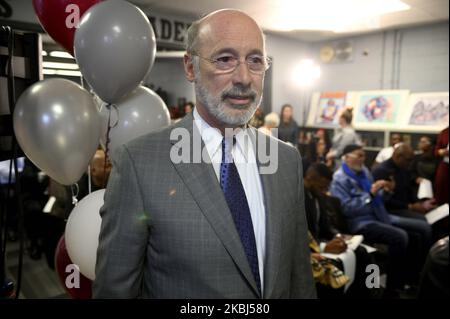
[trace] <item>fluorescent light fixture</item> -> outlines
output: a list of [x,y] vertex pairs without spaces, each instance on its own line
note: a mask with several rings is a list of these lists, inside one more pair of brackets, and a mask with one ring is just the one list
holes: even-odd
[[49,62],[45,61],[47,62],[43,62],[43,68],[58,69],[77,70],[79,69],[78,65],[73,63],[65,63],[53,62]]
[[159,51],[161,52],[156,52],[156,58],[183,58],[185,53],[185,51]]
[[314,63],[314,61],[309,59],[301,60],[299,64],[293,68],[293,72],[292,76],[294,83],[296,83],[300,86],[307,86],[311,84],[320,77],[321,73],[320,67]]
[[43,69],[43,74],[46,75],[56,75],[74,77],[81,77],[81,72],[79,71],[64,70],[48,69]]
[[379,19],[381,15],[400,11],[409,10],[410,6],[399,0],[342,0],[338,1],[334,0],[280,0],[273,11],[272,17],[265,21],[271,26],[271,29],[282,31],[303,30],[331,31],[338,32],[349,31],[357,27],[367,29],[379,27]]
[[47,51],[43,50],[42,52],[42,56],[47,56],[48,55]]
[[51,51],[50,54],[51,57],[65,58],[74,59],[74,57],[70,54],[66,52],[62,51]]

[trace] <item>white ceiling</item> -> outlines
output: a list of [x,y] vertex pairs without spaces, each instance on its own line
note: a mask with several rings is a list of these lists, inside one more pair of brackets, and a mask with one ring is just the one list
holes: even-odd
[[280,0],[187,0],[183,1],[177,0],[128,0],[142,7],[147,7],[161,13],[168,13],[186,16],[188,18],[196,19],[210,12],[223,8],[234,8],[242,10],[246,12],[257,20],[267,32],[272,32],[305,41],[320,41],[352,35],[383,30],[388,29],[410,27],[416,25],[430,24],[436,22],[449,20],[449,0],[402,0],[402,2],[410,6],[410,10],[387,14],[380,17],[376,27],[368,29],[360,29],[353,32],[343,33],[335,33],[328,31],[290,31],[286,32],[274,31],[276,27],[268,21],[271,21],[273,9],[280,5]]

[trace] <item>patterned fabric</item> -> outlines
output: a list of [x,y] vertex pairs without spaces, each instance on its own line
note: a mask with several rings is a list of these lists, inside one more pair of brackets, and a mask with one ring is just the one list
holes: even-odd
[[235,138],[225,137],[222,141],[222,160],[220,172],[220,184],[225,196],[226,201],[230,210],[237,230],[246,254],[259,291],[261,292],[261,285],[258,262],[258,258],[255,238],[251,216],[249,207],[243,186],[240,179],[236,166],[233,161],[232,152],[232,148],[235,142]]

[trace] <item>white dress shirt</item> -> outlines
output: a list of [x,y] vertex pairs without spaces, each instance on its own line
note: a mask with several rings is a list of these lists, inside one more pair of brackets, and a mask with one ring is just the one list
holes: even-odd
[[[242,129],[235,135],[236,143],[233,147],[232,151],[233,159],[238,171],[245,192],[249,207],[254,231],[258,256],[258,261],[261,284],[261,292],[263,292],[264,274],[264,267],[266,240],[266,219],[262,187],[254,150],[253,145],[246,129]],[[223,136],[219,130],[211,127],[207,122],[203,120],[195,107],[193,113],[195,124],[199,131],[206,148],[217,178],[220,184],[220,167],[222,160],[222,147],[221,147]]]

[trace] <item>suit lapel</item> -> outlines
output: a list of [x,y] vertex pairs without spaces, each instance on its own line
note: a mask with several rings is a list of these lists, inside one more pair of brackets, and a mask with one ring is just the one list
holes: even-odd
[[[224,196],[211,163],[202,161],[192,163],[195,148],[192,141],[193,136],[200,138],[200,134],[194,124],[192,115],[188,115],[174,127],[185,128],[189,133],[189,141],[184,141],[183,145],[176,141],[171,141],[174,147],[189,147],[190,161],[178,163],[172,163],[202,212],[212,227],[241,272],[256,293],[259,294],[258,290],[239,236]],[[200,150],[204,149],[203,141],[201,141]],[[209,156],[208,155],[205,149],[205,156]]]
[[[264,194],[264,201],[266,217],[266,256],[264,270],[264,298],[269,298],[274,287],[279,267],[281,248],[281,238],[282,222],[278,206],[283,201],[278,196],[279,191],[282,186],[278,182],[278,174],[260,174],[260,178]],[[265,152],[269,146],[272,147],[269,143],[269,138],[262,133],[252,128],[250,136],[255,147],[258,166],[260,168],[268,163],[262,163],[259,155],[260,141],[265,138]]]

